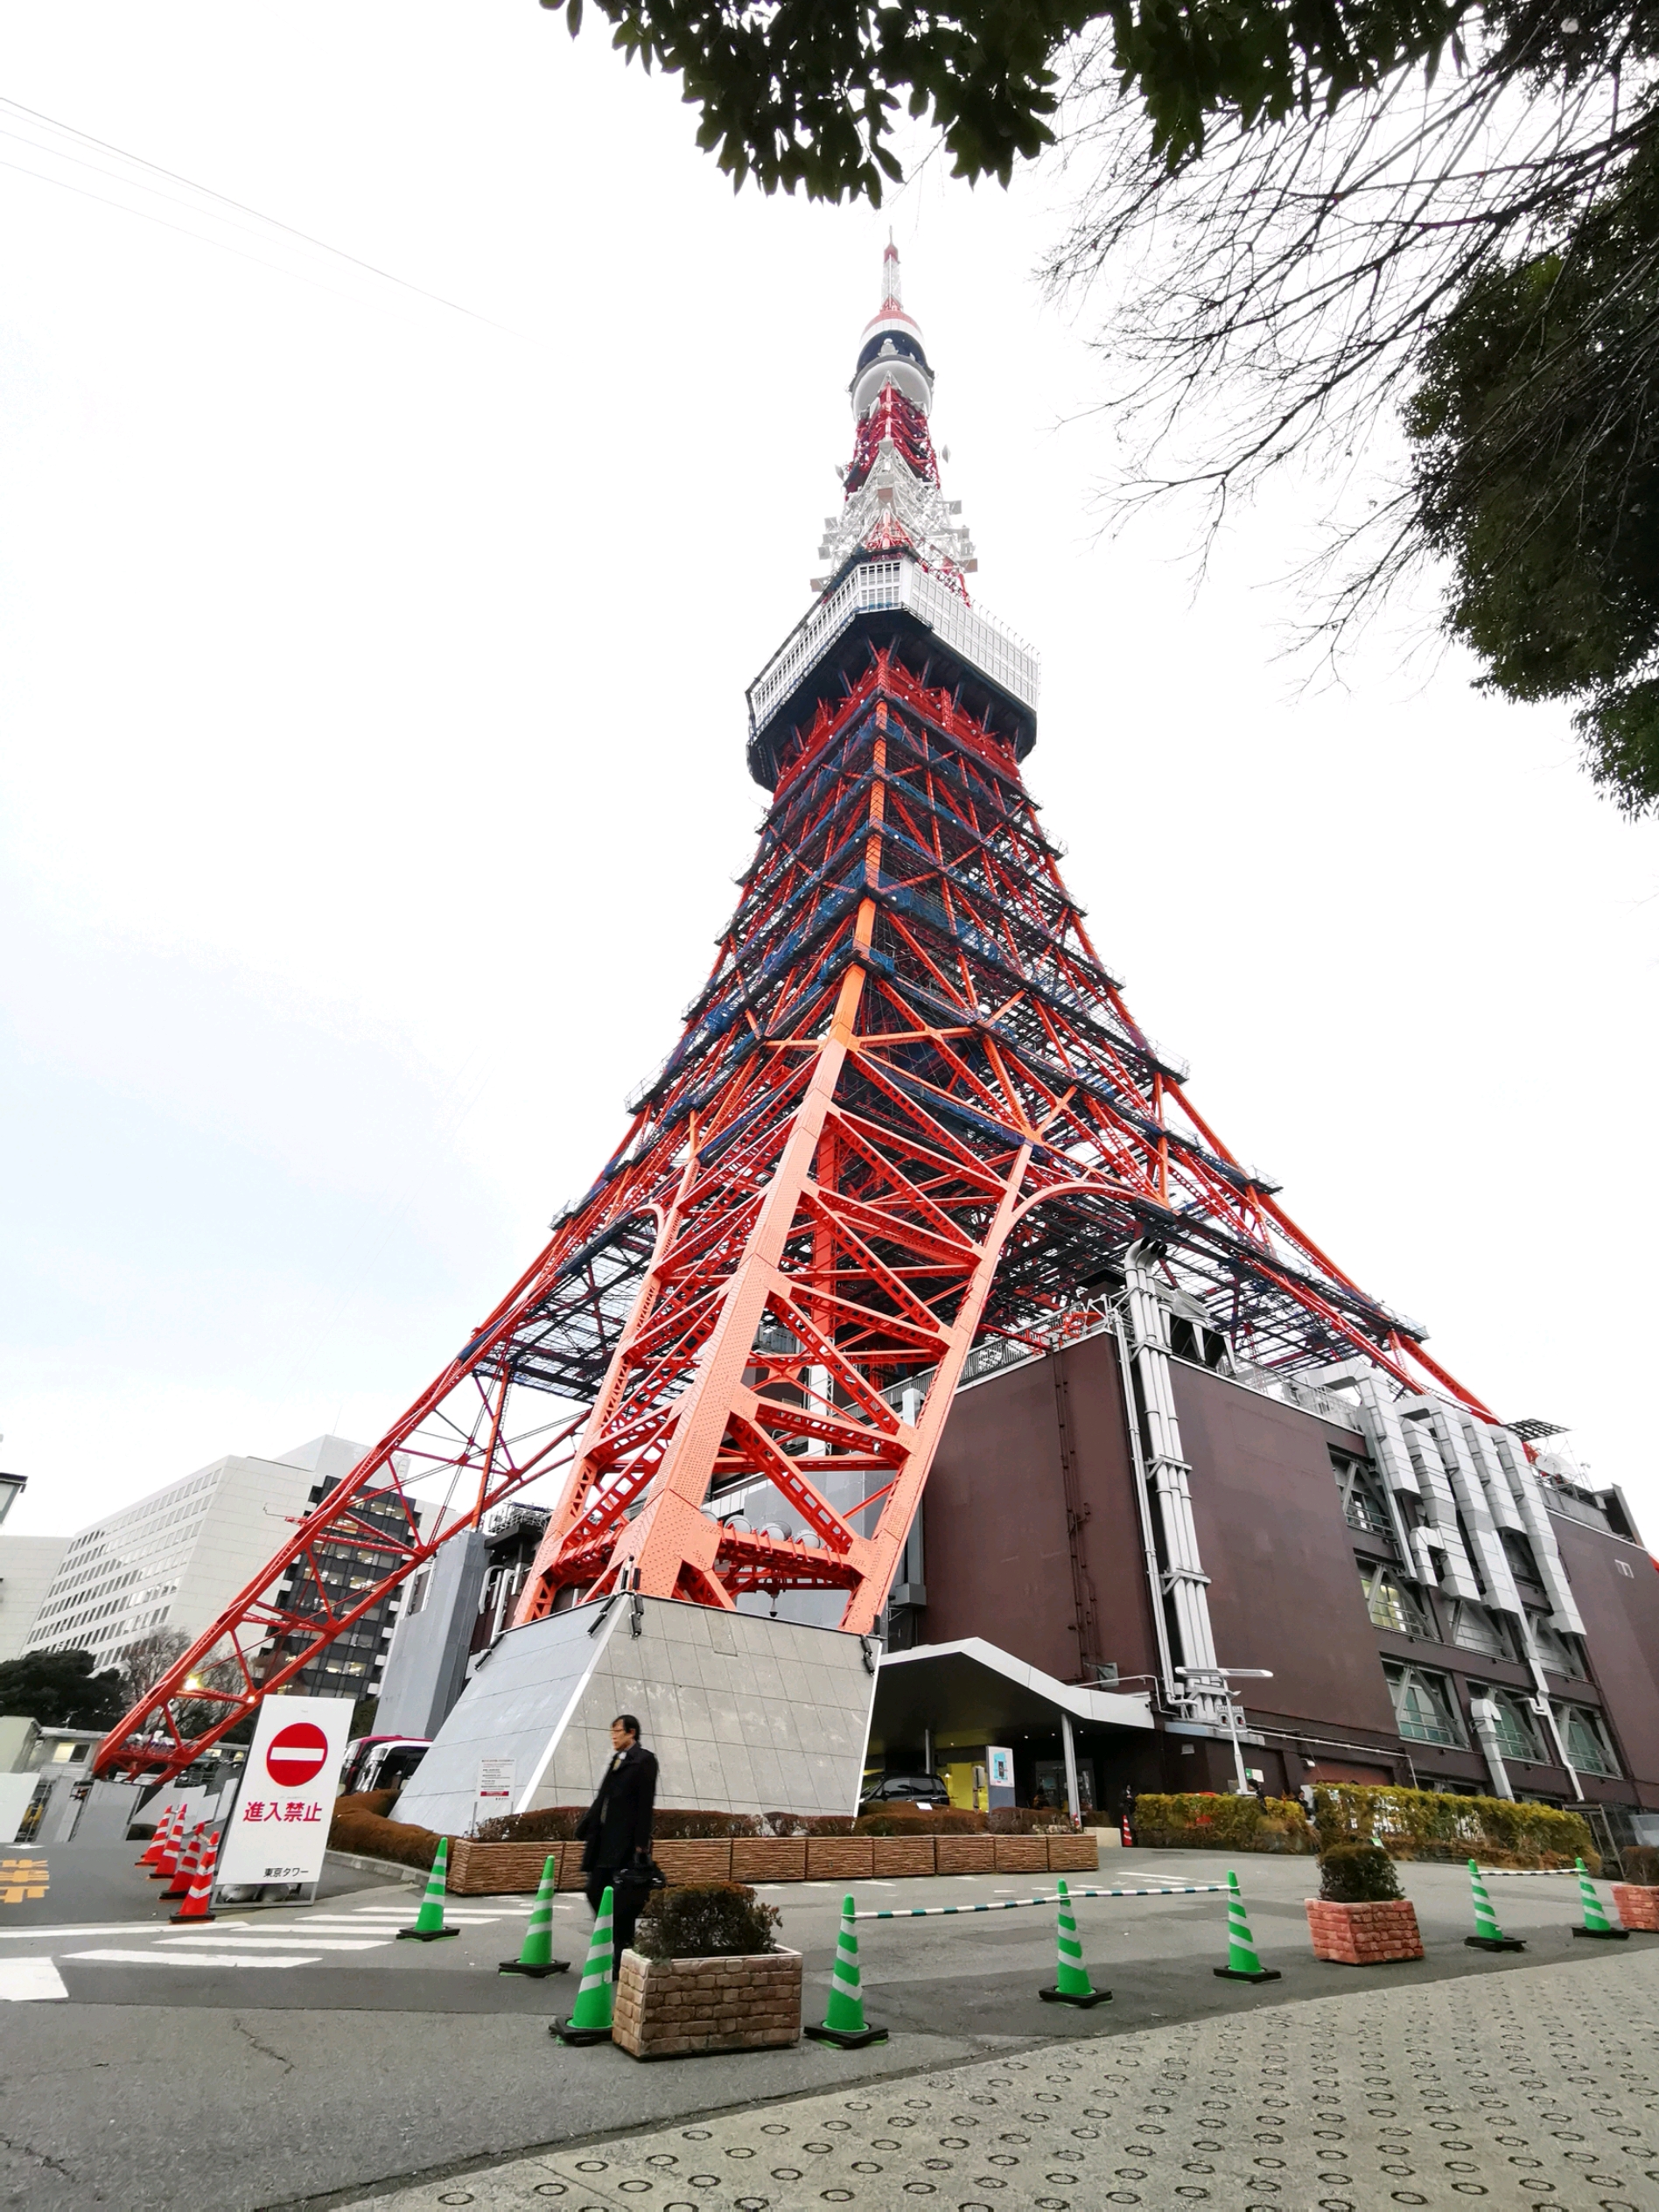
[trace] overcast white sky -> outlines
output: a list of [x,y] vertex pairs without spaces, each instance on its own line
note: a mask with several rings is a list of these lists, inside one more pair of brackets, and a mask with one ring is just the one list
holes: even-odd
[[1193,1061],[1194,1099],[1348,1272],[1431,1327],[1433,1352],[1501,1412],[1566,1421],[1595,1478],[1624,1483],[1659,1543],[1650,1334],[1659,829],[1627,826],[1578,774],[1565,715],[1485,701],[1456,656],[1410,676],[1381,639],[1339,690],[1302,694],[1277,654],[1314,499],[1287,487],[1237,524],[1196,594],[1172,522],[1102,542],[1091,503],[1114,450],[1089,402],[1088,326],[1044,307],[1030,272],[1056,224],[1063,178],[968,191],[930,172],[882,215],[734,196],[703,155],[678,94],[527,1],[145,8],[88,0],[74,10],[10,9],[0,94],[182,173],[473,312],[436,306],[315,251],[137,191],[136,172],[0,109],[0,571],[5,1212],[0,1462],[31,1478],[10,1529],[66,1531],[228,1451],[273,1454],[324,1429],[371,1440],[419,1390],[537,1249],[554,1205],[586,1185],[622,1127],[621,1096],[672,1044],[749,852],[761,799],[743,769],[744,687],[798,614],[850,437],[844,388],[891,218],[940,382],[935,427],[981,549],[980,597],[1044,654],[1043,724],[1028,772],[1101,947],[1151,1032]]

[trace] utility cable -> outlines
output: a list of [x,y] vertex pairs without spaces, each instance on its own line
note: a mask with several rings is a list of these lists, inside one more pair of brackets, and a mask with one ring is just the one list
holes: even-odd
[[[426,300],[498,330],[506,327],[472,309],[428,290],[281,220],[153,162],[45,115],[4,95],[0,95],[0,108],[10,111],[131,164],[198,194],[238,214],[252,217],[257,222]],[[148,214],[148,211],[132,207],[40,172],[26,169],[23,164],[7,162],[1,164],[92,199],[103,200],[103,204],[163,223],[164,227],[183,231],[184,234],[200,236],[199,233],[186,232],[183,226],[165,222],[165,219]],[[74,155],[56,153],[54,150],[24,138],[21,143],[32,144],[49,158],[66,158],[93,169],[94,173],[108,177],[111,173]],[[164,198],[172,200],[172,195],[160,194]],[[220,242],[206,240],[202,242],[216,243]]]

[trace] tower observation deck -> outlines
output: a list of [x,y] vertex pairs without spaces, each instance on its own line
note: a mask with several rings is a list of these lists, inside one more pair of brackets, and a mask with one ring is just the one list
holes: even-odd
[[919,328],[903,307],[899,256],[891,243],[883,257],[883,304],[864,332],[850,390],[855,428],[854,457],[844,472],[842,514],[827,519],[818,556],[830,566],[816,584],[818,599],[749,687],[749,765],[757,782],[775,788],[780,748],[825,704],[837,700],[881,650],[926,685],[948,690],[968,711],[1004,738],[1022,761],[1035,740],[1040,666],[1033,649],[971,603],[965,578],[977,567],[958,502],[945,499],[929,429],[934,381]]
[[[1051,1347],[1086,1309],[1127,1314],[1144,1372],[1141,1444],[1184,1654],[1210,1666],[1179,1441],[1158,1362],[1176,1309],[1251,1370],[1291,1379],[1355,1368],[1387,1394],[1427,1391],[1492,1419],[1422,1348],[1422,1334],[1346,1277],[1278,1204],[1277,1187],[1230,1151],[1190,1097],[1186,1070],[1143,1031],[1088,931],[1020,774],[1036,737],[1036,655],[973,602],[973,542],[942,485],[929,428],[934,374],[888,248],[879,310],[863,332],[850,386],[855,432],[840,514],[826,522],[815,604],[749,687],[748,765],[771,797],[753,858],[674,1049],[628,1102],[621,1141],[584,1194],[556,1215],[548,1243],[360,1464],[297,1525],[282,1550],[100,1747],[98,1771],[177,1771],[365,1614],[438,1547],[534,1481],[558,1491],[514,1625],[626,1592],[724,1611],[808,1592],[861,1634],[881,1618],[951,1402],[970,1359]],[[322,1544],[348,1542],[382,1564],[340,1594],[316,1562]]]

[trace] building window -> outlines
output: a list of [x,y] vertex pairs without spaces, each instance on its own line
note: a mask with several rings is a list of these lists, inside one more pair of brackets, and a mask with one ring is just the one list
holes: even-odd
[[1573,1680],[1587,1680],[1587,1670],[1580,1640],[1573,1634],[1557,1630],[1544,1614],[1530,1612],[1526,1617],[1540,1663],[1548,1670]]
[[1452,1607],[1450,1641],[1457,1648],[1494,1658],[1511,1659],[1515,1656],[1505,1625],[1501,1619],[1474,1601],[1458,1601]]
[[1392,1536],[1392,1530],[1382,1493],[1375,1473],[1367,1463],[1333,1452],[1330,1455],[1346,1521],[1354,1529],[1385,1536]]
[[1433,1627],[1412,1592],[1387,1567],[1362,1565],[1361,1580],[1369,1616],[1375,1627],[1422,1640],[1433,1640]]
[[1498,1749],[1503,1757],[1522,1763],[1541,1763],[1543,1756],[1531,1715],[1522,1700],[1514,1693],[1502,1689],[1474,1690],[1474,1694],[1484,1696],[1492,1710],[1493,1727]]
[[1578,1772],[1614,1778],[1620,1772],[1606,1740],[1600,1716],[1589,1709],[1565,1704],[1557,1708],[1557,1717],[1570,1762]]
[[1448,1683],[1445,1676],[1414,1667],[1386,1663],[1384,1669],[1401,1737],[1408,1740],[1462,1747],[1464,1740]]

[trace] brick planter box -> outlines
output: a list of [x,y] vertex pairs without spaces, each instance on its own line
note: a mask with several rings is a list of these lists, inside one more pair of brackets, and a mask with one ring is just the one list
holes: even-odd
[[1049,1867],[1048,1845],[1049,1838],[1042,1835],[997,1835],[990,1838],[994,1847],[993,1870],[999,1872],[1034,1873],[1047,1872]]
[[1620,1882],[1612,1884],[1612,1894],[1618,1918],[1626,1929],[1659,1933],[1659,1886]]
[[1060,1873],[1094,1872],[1099,1870],[1098,1839],[1094,1831],[1086,1830],[1074,1835],[1051,1835],[1046,1838],[1048,1871]]
[[810,1837],[807,1838],[807,1880],[840,1881],[868,1879],[872,1875],[874,1838],[867,1837]]
[[612,2040],[639,2060],[795,2045],[801,2038],[802,1956],[795,1951],[719,1957],[648,1960],[631,1949],[624,1952],[615,1988]]
[[650,1853],[671,1885],[723,1882],[732,1879],[732,1838],[654,1841]]
[[806,1879],[807,1838],[732,1838],[731,1846],[731,1880],[743,1884],[799,1881]]
[[[573,1848],[556,1842],[517,1843],[480,1843],[469,1838],[456,1838],[448,1864],[446,1886],[449,1894],[464,1896],[535,1893],[539,1886],[545,1861],[550,1854],[558,1866],[564,1851]],[[575,1862],[579,1871],[580,1846],[574,1846]]]
[[935,1870],[939,1875],[986,1872],[997,1870],[996,1845],[999,1839],[989,1834],[967,1834],[963,1835],[941,1835],[935,1838]]
[[1315,1957],[1323,1961],[1354,1965],[1420,1959],[1424,1956],[1414,1908],[1409,1899],[1348,1904],[1311,1899],[1305,1901]]
[[931,1835],[917,1837],[872,1837],[873,1877],[886,1879],[934,1875],[935,1871],[935,1838]]

